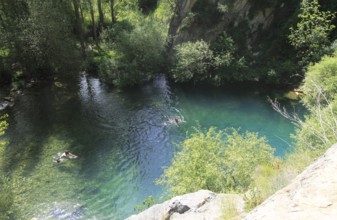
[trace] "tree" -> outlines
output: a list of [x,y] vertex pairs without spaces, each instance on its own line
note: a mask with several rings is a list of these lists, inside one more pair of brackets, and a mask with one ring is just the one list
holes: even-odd
[[116,22],[115,13],[114,4],[115,6],[115,0],[110,0],[110,5],[111,19],[112,24],[114,24]]
[[92,0],[87,0],[89,5],[90,11],[91,20],[92,30],[92,36],[95,41],[97,39],[97,35],[96,35],[97,33],[95,21],[94,9],[93,7]]
[[65,2],[61,3],[53,0],[43,0],[39,1],[35,0],[28,3],[29,14],[29,18],[21,22],[23,32],[20,35],[20,40],[23,44],[22,49],[22,54],[24,58],[23,64],[26,70],[33,76],[37,76],[43,74],[48,74],[58,72],[65,69],[69,70],[76,67],[77,51],[71,30],[72,30],[71,17],[73,13],[70,2]]
[[163,59],[164,42],[165,38],[161,32],[159,26],[152,20],[147,20],[142,17],[138,17],[141,22],[133,27],[127,22],[118,22],[109,29],[105,30],[102,34],[102,38],[104,39],[104,47],[108,50],[106,55],[101,58],[98,67],[99,75],[108,83],[121,87],[143,83],[149,80],[158,72]]
[[103,31],[102,30],[104,26],[104,16],[102,7],[102,3],[101,0],[97,0],[97,5],[99,16],[99,31]]
[[66,1],[44,0],[10,0],[3,0],[0,4],[0,25],[3,33],[0,48],[4,48],[7,53],[6,61],[12,74],[12,78],[23,77],[27,79],[34,77],[55,73],[66,67],[69,70],[78,65],[73,62],[77,60],[77,49],[73,38],[72,31],[73,24],[70,22],[73,15],[72,6],[70,2]]
[[194,42],[187,42],[179,45],[175,47],[176,53],[176,63],[174,69],[172,70],[173,74],[173,78],[177,81],[185,82],[186,81],[195,81],[193,82],[203,81],[209,78],[209,73],[213,65],[214,55],[213,51],[209,48],[209,44],[202,40]]
[[337,90],[336,86],[337,82],[337,52],[332,56],[326,56],[318,63],[308,68],[305,77],[304,82],[301,88],[305,95],[302,99],[302,101],[311,113],[306,118],[305,123],[301,125],[301,130],[298,131],[297,138],[298,142],[320,152],[325,150],[328,147],[337,142]]
[[305,120],[302,119],[295,114],[288,113],[285,108],[281,108],[278,102],[274,101],[272,103],[274,109],[293,122],[298,126],[295,137],[297,147],[301,149],[310,149],[315,156],[320,155],[329,147],[333,144],[337,142],[337,91],[336,87],[337,79],[337,53],[333,56],[324,56],[321,61],[312,66],[309,66],[305,76],[304,82],[301,88],[304,94],[301,102],[307,107],[309,113],[305,116]]
[[163,174],[157,182],[159,184],[167,185],[170,192],[174,195],[189,193],[202,189],[207,189],[216,192],[241,192],[247,190],[250,184],[253,172],[259,164],[264,164],[271,163],[274,157],[273,155],[274,149],[266,143],[266,138],[259,138],[257,134],[249,132],[240,135],[237,130],[233,129],[227,132],[218,131],[214,128],[210,128],[207,132],[197,131],[182,142],[179,146],[182,149],[173,158],[171,167],[165,169]]
[[79,38],[82,52],[82,55],[86,56],[85,55],[85,48],[83,32],[82,24],[80,16],[80,8],[79,1],[77,0],[73,0],[74,11],[75,19],[75,31]]
[[330,44],[329,33],[336,27],[332,24],[332,20],[335,18],[335,14],[329,11],[321,11],[320,6],[317,0],[302,0],[301,5],[300,12],[298,16],[299,20],[295,28],[293,27],[290,28],[290,33],[289,38],[291,45],[295,47],[298,52],[299,57],[302,59],[301,63],[304,67],[308,66],[310,62],[315,62],[319,61],[322,56],[327,53],[326,47]]
[[234,42],[231,37],[224,32],[211,44],[208,43],[202,40],[194,42],[186,42],[176,46],[175,49],[175,62],[172,70],[173,78],[179,82],[184,82],[191,81],[195,83],[205,82],[213,84],[217,86],[221,85],[225,81],[229,81],[234,80],[238,81],[249,80],[251,75],[241,71],[245,66],[244,58],[235,59],[235,50]]

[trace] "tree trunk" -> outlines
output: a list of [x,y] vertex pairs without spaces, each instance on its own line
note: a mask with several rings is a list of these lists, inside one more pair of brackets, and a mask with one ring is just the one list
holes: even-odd
[[76,34],[79,38],[81,47],[82,55],[85,56],[85,48],[83,34],[82,26],[81,24],[79,10],[79,4],[78,0],[73,0],[74,11],[75,17],[75,30]]
[[92,35],[94,40],[96,40],[96,27],[95,22],[94,11],[92,3],[92,0],[88,0],[89,5],[90,9],[90,13],[92,22],[92,29],[93,35]]
[[115,18],[114,5],[114,1],[116,0],[110,0],[110,4],[111,14],[111,20],[113,24],[114,24],[116,20]]
[[99,29],[101,32],[104,26],[104,15],[103,13],[101,0],[97,0],[97,3],[99,15]]

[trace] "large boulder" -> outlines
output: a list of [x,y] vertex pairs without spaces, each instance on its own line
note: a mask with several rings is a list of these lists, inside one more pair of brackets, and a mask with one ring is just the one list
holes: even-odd
[[330,220],[337,219],[337,177],[336,173],[337,169],[337,143],[315,162],[309,166],[287,186],[274,194],[248,214],[245,218],[245,220],[265,220],[269,219],[278,220],[298,220],[302,219],[309,220]]
[[216,194],[210,191],[206,190],[201,190],[197,192],[175,197],[161,204],[157,204],[142,212],[137,215],[134,215],[126,219],[129,220],[156,220],[160,219],[173,220],[201,220],[205,219],[210,220],[214,220],[221,219],[225,214],[227,206],[239,213],[243,212],[244,202],[242,197],[238,195],[232,194]]

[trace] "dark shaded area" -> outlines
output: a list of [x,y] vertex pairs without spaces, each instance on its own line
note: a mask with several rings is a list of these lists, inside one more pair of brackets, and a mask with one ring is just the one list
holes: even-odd
[[219,21],[223,15],[218,9],[216,3],[213,3],[209,1],[201,0],[197,0],[197,1],[192,8],[192,14],[193,12],[195,17],[194,19],[195,25],[201,25],[206,27],[209,25],[214,25],[214,24],[219,22]]
[[[302,78],[298,73],[301,72],[301,68],[298,64],[298,60],[296,56],[296,52],[293,47],[289,44],[288,37],[290,27],[296,24],[297,15],[297,11],[299,7],[299,3],[278,1],[266,1],[257,3],[251,8],[249,16],[253,16],[258,11],[275,4],[275,9],[273,12],[273,21],[268,29],[264,29],[260,25],[255,33],[250,33],[249,30],[248,21],[243,21],[236,26],[232,23],[227,31],[233,38],[237,47],[237,53],[241,56],[245,57],[246,62],[250,68],[249,73],[254,76],[262,83],[266,83],[274,86],[283,87],[292,87],[297,85],[301,82]],[[247,47],[247,39],[250,39],[252,48],[249,50]]]
[[148,14],[154,11],[156,8],[158,4],[158,0],[138,0],[138,3],[141,10],[144,14]]

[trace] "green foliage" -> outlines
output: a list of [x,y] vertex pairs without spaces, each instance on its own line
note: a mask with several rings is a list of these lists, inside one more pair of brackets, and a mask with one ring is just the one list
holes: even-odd
[[0,203],[0,219],[11,219],[11,212],[10,210],[14,202],[13,192],[12,191],[10,179],[2,175],[0,175],[0,198],[1,196]]
[[202,189],[207,189],[216,192],[241,192],[247,189],[251,182],[252,174],[258,165],[272,162],[274,149],[266,143],[266,139],[258,137],[256,133],[247,132],[243,134],[239,134],[237,130],[233,129],[229,132],[218,131],[214,128],[210,128],[207,132],[197,131],[182,142],[181,146],[181,151],[174,156],[171,167],[165,169],[163,174],[157,183],[167,185],[170,191],[173,195],[177,195],[196,191]]
[[147,198],[143,200],[142,205],[136,206],[135,209],[137,212],[140,212],[152,206],[157,203],[159,202],[155,200],[152,196],[148,196]]
[[193,81],[194,83],[207,82],[217,85],[221,85],[225,81],[237,80],[238,81],[248,80],[245,74],[241,74],[241,70],[245,68],[245,62],[243,58],[235,59],[235,49],[233,40],[225,33],[223,33],[210,45],[206,42],[202,40],[194,42],[187,42],[176,46],[175,51],[175,64],[173,70],[172,68],[173,77],[176,81],[180,82]]
[[16,72],[22,72],[25,78],[59,72],[63,69],[69,70],[80,65],[76,64],[77,50],[73,39],[71,21],[71,5],[67,2],[58,2],[54,0],[48,0],[44,1],[34,0],[25,1],[15,0],[12,1],[4,0],[0,7],[0,13],[2,20],[0,23],[0,32],[2,32],[2,37],[0,37],[0,50],[4,50],[8,51],[6,56],[0,58],[3,62],[6,71],[11,73],[13,79]]
[[329,45],[329,33],[336,27],[332,25],[332,21],[335,17],[335,14],[329,11],[322,11],[319,9],[320,7],[318,0],[303,0],[301,4],[300,12],[298,16],[299,20],[295,28],[291,27],[290,32],[289,38],[290,42],[298,51],[299,56],[302,59],[301,64],[306,67],[311,62],[315,62],[319,61],[322,56],[327,53],[326,47]]
[[301,88],[306,95],[302,99],[307,108],[311,108],[316,107],[317,101],[325,101],[323,95],[329,100],[331,101],[337,98],[337,54],[331,56],[327,56],[323,57],[321,61],[309,67],[306,73],[304,81],[302,88]]
[[304,122],[300,123],[300,129],[297,130],[296,139],[298,147],[303,147],[311,149],[318,155],[322,153],[333,144],[337,142],[337,119],[336,115],[337,111],[337,92],[336,88],[337,78],[337,54],[333,56],[326,56],[318,63],[309,67],[303,84],[301,88],[303,90],[304,94],[302,101],[309,110],[309,115],[307,115]]
[[176,46],[176,59],[177,61],[175,67],[172,72],[173,72],[173,78],[177,80],[182,82],[187,81],[191,81],[191,80],[195,82],[199,81],[203,81],[209,77],[208,73],[213,65],[214,55],[213,51],[210,49],[208,44],[204,41],[198,41],[194,43],[190,42],[184,43],[180,45]]
[[[115,29],[113,27],[102,34],[105,41],[105,46],[111,55],[106,56],[99,65],[99,73],[103,78],[107,82],[120,87],[138,84],[150,80],[154,74],[158,72],[163,59],[163,54],[165,39],[157,23],[150,19],[139,18],[143,20],[130,29],[128,25],[126,28],[119,28]],[[116,33],[116,29],[121,31]]]
[[8,122],[7,124],[6,120],[8,117],[8,115],[4,114],[6,115],[1,116],[0,119],[0,135],[3,135],[8,125]]
[[58,3],[52,0],[46,1],[32,1],[28,3],[30,14],[29,19],[21,23],[25,27],[20,38],[24,44],[23,51],[23,55],[28,62],[24,62],[25,68],[31,73],[38,71],[42,73],[57,72],[66,69],[68,70],[74,68],[75,62],[77,57],[75,44],[72,38],[71,31],[70,15],[64,11],[70,11],[70,5],[66,3]]
[[[4,149],[7,143],[6,141],[0,139],[0,199],[0,219],[10,219],[11,214],[10,210],[14,202],[12,189],[11,188],[11,183],[9,178],[4,175],[3,174],[3,163],[4,163],[3,159],[3,155]],[[4,115],[0,117],[0,136],[4,134],[8,124],[6,121],[8,117],[8,115]]]
[[229,5],[222,4],[219,2],[218,1],[217,7],[218,11],[222,13],[227,13],[229,9],[228,6]]

